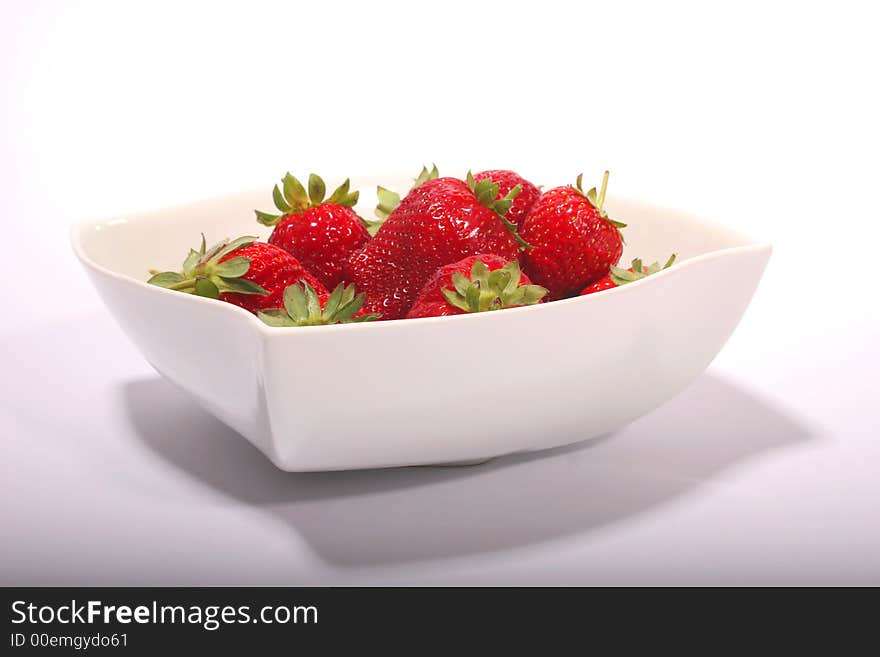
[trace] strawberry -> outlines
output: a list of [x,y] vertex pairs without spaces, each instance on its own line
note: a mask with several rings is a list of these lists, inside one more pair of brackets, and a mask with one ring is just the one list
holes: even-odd
[[350,192],[348,179],[325,200],[325,182],[315,174],[309,174],[308,193],[299,181],[288,172],[283,179],[281,189],[276,185],[273,190],[273,198],[276,206],[283,214],[277,215],[256,211],[258,222],[275,228],[267,241],[281,248],[297,258],[328,290],[344,280],[344,268],[352,253],[363,247],[370,238],[366,223],[352,209],[359,197],[359,192]]
[[[499,185],[497,198],[499,201],[519,185],[520,190],[504,217],[513,224],[518,226],[541,195],[539,188],[513,171],[507,170],[486,170],[473,175],[475,182],[488,179]],[[376,214],[382,219],[386,219],[401,201],[400,195],[379,185],[377,192],[379,203],[376,208]],[[423,167],[421,173],[415,180],[411,190],[425,182],[439,177],[438,167],[434,164],[431,170]]]
[[[379,202],[374,211],[381,221],[373,222],[381,225],[401,202],[401,198],[399,194],[381,186],[377,186],[377,198]],[[439,171],[435,163],[430,170],[423,166],[419,175],[415,178],[410,190],[411,191],[429,180],[435,179],[439,177]]]
[[283,293],[283,308],[276,308],[257,311],[259,318],[269,326],[282,327],[327,325],[343,323],[353,323],[377,320],[379,315],[360,313],[365,299],[365,294],[356,295],[354,285],[340,283],[329,296],[323,295],[326,300],[322,302],[321,296],[308,282],[299,282],[287,287]]
[[519,226],[528,214],[541,195],[541,190],[536,186],[513,171],[505,170],[488,170],[474,174],[474,179],[478,182],[485,179],[490,179],[499,185],[499,197],[506,195],[516,186],[520,186],[521,190],[514,200],[505,217],[513,224]]
[[606,276],[588,286],[580,292],[580,295],[586,295],[620,286],[646,277],[669,267],[674,263],[677,256],[673,253],[662,268],[659,263],[655,262],[649,266],[643,266],[642,260],[637,258],[632,261],[632,266],[628,269],[624,269],[614,266],[610,267],[610,273]]
[[578,295],[586,295],[617,287],[617,283],[612,278],[610,274],[602,278],[586,287]]
[[299,281],[307,282],[326,298],[327,291],[293,256],[273,245],[256,241],[256,237],[249,236],[230,241],[224,240],[207,250],[203,235],[200,250],[191,250],[184,262],[181,272],[154,272],[148,283],[183,292],[222,300],[252,311],[281,306],[284,288]]
[[504,217],[520,190],[516,187],[501,199],[497,199],[499,185],[488,179],[478,182],[469,173],[467,182],[458,179],[445,177],[430,179],[414,188],[390,214],[373,239],[350,262],[352,279],[359,288],[367,293],[366,311],[382,313],[384,319],[397,319],[405,316],[416,296],[428,279],[439,267],[467,256],[482,253],[494,253],[509,261],[517,259],[520,246],[525,244],[518,234],[515,226]]
[[582,176],[578,176],[576,186],[557,187],[544,193],[521,226],[521,237],[534,246],[523,254],[524,269],[535,282],[548,288],[553,300],[575,295],[587,285],[607,275],[612,265],[616,265],[622,253],[623,241],[619,229],[626,225],[609,218],[603,208],[609,172],[605,172],[598,199],[594,188],[584,193],[581,186]]
[[436,316],[444,316],[496,310],[540,303],[547,292],[546,288],[531,284],[529,277],[522,273],[517,260],[509,261],[492,253],[466,257],[455,263],[439,268],[424,286],[407,315],[407,319]]

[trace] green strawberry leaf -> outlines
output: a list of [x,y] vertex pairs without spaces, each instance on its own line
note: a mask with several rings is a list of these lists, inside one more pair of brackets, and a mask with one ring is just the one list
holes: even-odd
[[267,309],[265,310],[259,310],[257,314],[258,318],[262,320],[267,325],[275,327],[285,327],[296,326],[284,309]]
[[214,267],[214,273],[219,276],[227,278],[236,278],[244,275],[250,269],[250,260],[246,257],[234,257],[219,264]]
[[233,252],[238,249],[248,245],[259,239],[255,236],[243,236],[231,241],[220,248],[218,252],[210,257],[209,260],[219,260],[224,256]]
[[384,224],[384,220],[375,221],[367,220],[363,220],[367,231],[370,236],[374,238]]
[[217,286],[221,292],[228,293],[250,294],[257,295],[267,295],[270,293],[261,286],[249,280],[241,278],[217,277],[221,280]]
[[472,313],[480,310],[480,287],[476,285],[472,285],[466,290],[465,299],[468,308]]
[[261,210],[255,210],[256,217],[258,222],[266,226],[275,226],[279,222],[283,215],[276,215],[260,211]]
[[199,296],[216,299],[219,297],[219,290],[215,283],[206,278],[199,278],[195,280],[194,293]]
[[452,282],[456,291],[461,295],[464,296],[471,284],[470,280],[460,272],[453,272],[452,277]]
[[494,202],[494,208],[497,213],[501,215],[506,215],[510,208],[513,202],[512,200],[504,199],[500,199]]
[[205,263],[209,261],[214,259],[221,250],[228,244],[228,240],[223,240],[211,246],[204,254],[201,259],[201,263]]
[[439,171],[436,164],[432,164],[432,169],[428,170],[424,165],[418,177],[415,179],[411,189],[414,189],[419,186],[428,181],[439,177]]
[[309,199],[305,189],[298,179],[293,176],[288,172],[284,177],[282,181],[283,189],[283,196],[294,211],[301,211],[309,207]]
[[503,268],[489,272],[488,283],[491,289],[503,291],[507,289],[512,280],[511,271]]
[[474,287],[470,286],[462,293],[457,295],[456,291],[450,290],[446,288],[442,288],[441,291],[447,302],[452,305],[466,312],[471,312],[465,295]]
[[346,198],[349,192],[350,184],[350,180],[346,179],[332,194],[327,200],[327,203],[339,205],[342,200]]
[[481,287],[486,287],[489,283],[488,279],[489,273],[488,267],[481,260],[477,260],[472,264],[471,275],[471,280],[480,284]]
[[358,201],[359,197],[359,190],[348,194],[340,200],[337,204],[341,206],[348,207],[352,207],[356,205]]
[[309,198],[313,206],[320,205],[325,196],[326,190],[325,184],[322,178],[313,173],[309,175],[308,188]]
[[[332,318],[334,320],[343,323],[349,322],[353,320],[354,316],[362,307],[366,299],[366,295],[362,293],[344,302]],[[355,286],[349,285],[347,289],[353,291]]]
[[319,299],[315,290],[311,285],[305,284],[306,292],[307,314],[310,317],[321,317],[321,309]]
[[289,213],[292,209],[290,205],[284,197],[277,184],[273,187],[273,200],[277,209],[283,213]]
[[324,310],[324,314],[330,316],[334,315],[341,305],[343,294],[345,287],[345,283],[339,283],[332,292],[325,303]]
[[383,219],[387,218],[399,204],[401,200],[400,195],[381,186],[377,186],[377,194],[378,204],[375,209],[376,215]]
[[189,253],[187,257],[183,263],[183,271],[188,272],[192,270],[200,261],[202,256],[202,252],[190,249]]
[[355,293],[355,287],[352,283],[344,287],[340,303],[340,307],[345,306],[352,302],[356,298]]
[[185,279],[181,274],[176,272],[167,271],[165,272],[161,272],[154,275],[147,281],[150,284],[166,288],[181,282]]
[[521,275],[521,271],[519,263],[517,260],[513,260],[503,267],[502,269],[508,271],[510,276],[507,285],[503,287],[502,294],[511,293],[517,289],[520,283]]
[[521,305],[531,305],[535,304],[547,295],[549,291],[547,288],[539,285],[526,285],[518,288],[518,290],[522,292],[522,297],[519,303]]
[[305,321],[308,317],[308,313],[305,290],[302,285],[298,284],[287,286],[283,293],[283,304],[290,317],[296,322]]

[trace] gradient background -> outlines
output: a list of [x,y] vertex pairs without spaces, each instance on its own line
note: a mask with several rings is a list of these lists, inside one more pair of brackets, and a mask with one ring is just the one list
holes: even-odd
[[[722,9],[702,3],[343,3],[250,2],[235,10],[217,2],[0,2],[0,204],[4,233],[0,400],[0,584],[347,584],[834,583],[880,584],[880,423],[876,382],[880,328],[875,256],[878,237],[878,119],[876,22],[853,1],[806,7],[803,3],[743,2]],[[433,160],[448,172],[505,166],[567,182],[582,170],[590,180],[611,168],[611,193],[638,197],[713,217],[773,242],[776,249],[764,281],[740,328],[707,373],[677,399],[601,442],[495,461],[484,466],[300,475],[279,472],[241,439],[158,378],[111,321],[69,251],[68,226],[75,221],[272,184],[285,170],[347,173],[418,168]]]

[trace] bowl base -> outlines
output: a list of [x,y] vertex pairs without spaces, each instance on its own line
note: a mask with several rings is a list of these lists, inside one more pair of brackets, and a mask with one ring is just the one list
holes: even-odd
[[427,464],[417,467],[464,467],[481,465],[493,460],[498,457],[489,457],[487,458],[482,458],[469,460],[455,461],[431,464]]

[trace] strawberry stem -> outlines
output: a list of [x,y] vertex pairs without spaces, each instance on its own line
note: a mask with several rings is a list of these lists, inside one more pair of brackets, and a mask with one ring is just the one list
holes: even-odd
[[189,278],[190,279],[185,279],[175,284],[168,286],[167,289],[174,290],[178,291],[194,287],[195,279]]
[[535,247],[527,242],[519,233],[518,227],[507,219],[504,215],[500,214],[497,215],[505,227],[512,235],[518,244],[521,250],[533,249]]

